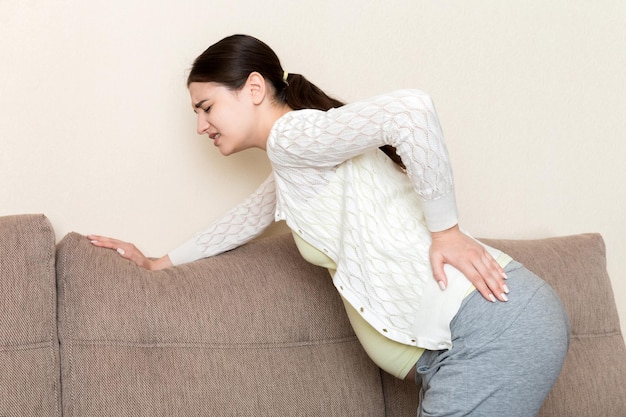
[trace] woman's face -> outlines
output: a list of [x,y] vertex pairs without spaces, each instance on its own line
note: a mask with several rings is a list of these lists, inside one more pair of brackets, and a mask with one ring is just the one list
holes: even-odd
[[207,134],[209,138],[213,140],[214,144],[223,155],[228,155],[253,147],[259,147],[255,126],[257,117],[254,105],[245,89],[234,91],[221,84],[211,82],[199,83],[193,83],[189,84],[189,89],[193,110],[197,115],[197,132],[202,135]]

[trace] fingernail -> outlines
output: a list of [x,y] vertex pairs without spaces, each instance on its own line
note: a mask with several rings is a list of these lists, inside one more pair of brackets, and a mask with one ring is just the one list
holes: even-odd
[[510,293],[510,291],[507,285],[505,283],[502,287],[505,293],[508,294]]
[[501,297],[505,302],[509,300],[506,294],[504,292],[503,294],[502,292]]
[[116,250],[119,254],[123,256],[124,254],[125,256],[125,252],[124,249],[120,248],[116,248],[118,249]]
[[502,274],[503,279],[508,279],[508,275],[505,273]]
[[446,286],[444,282],[442,281],[438,281],[438,284],[440,288],[442,291],[446,289]]
[[97,242],[97,240],[92,240],[90,241],[92,244],[96,244]]
[[492,303],[495,303],[497,301],[495,296],[493,294],[489,294],[489,298]]

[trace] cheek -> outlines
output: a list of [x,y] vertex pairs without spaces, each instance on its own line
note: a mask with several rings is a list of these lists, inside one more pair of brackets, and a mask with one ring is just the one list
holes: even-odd
[[229,141],[245,141],[253,131],[254,121],[254,113],[247,107],[238,103],[235,105],[230,106],[226,109],[220,109],[220,112],[211,112],[211,120],[215,122],[215,127],[223,136],[227,136]]
[[254,133],[254,128],[256,125],[256,118],[254,112],[247,108],[243,108],[238,114],[236,118],[235,122],[238,127],[240,133],[244,134],[247,136]]

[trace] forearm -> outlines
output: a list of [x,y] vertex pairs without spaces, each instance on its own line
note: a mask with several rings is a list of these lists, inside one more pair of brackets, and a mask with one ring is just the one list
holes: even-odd
[[259,235],[273,222],[276,202],[273,174],[266,181],[251,195],[242,203],[218,218],[206,228],[168,254],[168,259],[173,265],[177,265],[216,255],[235,248],[246,243]]

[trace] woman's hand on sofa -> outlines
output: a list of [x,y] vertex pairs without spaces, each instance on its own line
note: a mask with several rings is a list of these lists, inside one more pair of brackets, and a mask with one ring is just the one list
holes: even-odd
[[89,235],[87,237],[94,246],[106,248],[114,250],[122,257],[131,261],[143,268],[149,270],[158,270],[173,266],[168,255],[166,255],[157,259],[152,259],[145,256],[134,244],[116,239],[97,235]]

